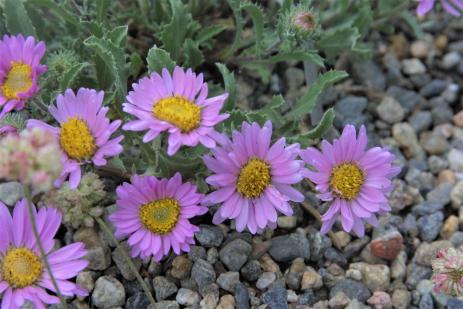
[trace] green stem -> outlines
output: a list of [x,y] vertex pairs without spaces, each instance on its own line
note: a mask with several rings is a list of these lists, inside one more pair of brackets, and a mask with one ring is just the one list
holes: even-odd
[[32,199],[31,188],[28,186],[24,186],[24,191],[27,202],[27,205],[31,222],[33,232],[43,263],[44,263],[48,273],[50,276],[51,281],[56,293],[58,296],[64,309],[68,309],[67,304],[60,291],[54,276],[52,272],[45,252],[39,235],[35,218],[32,203]]
[[152,309],[156,309],[156,303],[148,287],[138,271],[132,260],[128,254],[125,249],[120,243],[114,236],[110,229],[105,222],[101,218],[97,217],[96,220],[107,235],[116,245],[121,251],[124,258],[127,264],[135,276],[137,280],[143,289],[150,302],[152,306]]

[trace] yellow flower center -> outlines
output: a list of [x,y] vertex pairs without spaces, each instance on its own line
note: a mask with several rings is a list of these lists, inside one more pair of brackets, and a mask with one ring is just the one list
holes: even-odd
[[176,225],[178,218],[180,214],[180,206],[177,200],[170,198],[166,198],[158,200],[143,205],[140,207],[139,214],[140,219],[143,225],[152,232],[161,235],[169,233]]
[[351,200],[357,197],[361,189],[361,187],[364,181],[364,174],[362,170],[356,165],[352,163],[345,163],[333,168],[331,173],[330,182],[331,189],[340,197],[344,199]]
[[10,100],[18,99],[18,94],[28,91],[32,85],[32,81],[31,76],[32,70],[30,66],[26,64],[19,62],[12,62],[12,66],[7,75],[1,88],[4,97]]
[[29,249],[25,248],[15,248],[8,250],[3,260],[1,270],[1,274],[4,280],[11,286],[15,288],[23,288],[33,284],[41,277],[42,271],[42,264],[36,254]]
[[72,159],[77,160],[83,160],[88,159],[92,157],[96,150],[96,146],[95,139],[91,133],[89,128],[85,121],[81,120],[76,117],[70,117],[67,122],[61,125],[60,136],[60,143],[61,147],[66,154]]
[[190,101],[182,97],[178,96],[163,98],[154,105],[153,109],[153,113],[155,117],[159,119],[170,123],[181,129],[182,133],[187,133],[199,127],[201,118],[201,108]]
[[247,198],[255,198],[260,197],[265,190],[271,183],[271,169],[269,164],[264,161],[257,158],[251,158],[241,169],[239,175],[236,186],[237,187],[237,191]]

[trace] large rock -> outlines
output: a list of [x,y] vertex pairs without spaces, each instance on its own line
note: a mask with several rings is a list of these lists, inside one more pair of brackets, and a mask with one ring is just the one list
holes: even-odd
[[94,290],[92,294],[92,299],[93,305],[98,308],[105,309],[120,307],[124,305],[126,295],[124,287],[121,282],[114,278],[109,276],[102,276],[96,281]]
[[303,235],[294,233],[296,234],[292,234],[281,236],[276,237],[272,239],[272,246],[269,252],[272,257],[275,261],[282,262],[287,262],[291,261],[296,258],[300,257],[306,259],[310,259],[310,245],[308,239]]

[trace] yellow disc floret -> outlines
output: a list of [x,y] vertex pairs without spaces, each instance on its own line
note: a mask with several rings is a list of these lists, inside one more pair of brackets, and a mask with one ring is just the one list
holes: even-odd
[[330,185],[335,194],[342,198],[347,200],[351,200],[357,197],[361,189],[362,185],[364,181],[364,174],[362,170],[355,164],[351,163],[345,163],[340,165],[333,168],[331,173],[330,180]]
[[143,225],[149,230],[154,233],[162,235],[168,233],[176,226],[180,212],[180,206],[177,200],[170,198],[166,198],[158,200],[143,205],[140,207],[139,214],[140,219]]
[[21,62],[12,62],[11,67],[5,78],[1,89],[3,96],[10,100],[19,99],[18,94],[23,93],[28,91],[32,85],[32,81],[31,76],[32,70],[30,66]]
[[172,97],[164,98],[154,103],[153,112],[154,116],[159,119],[170,123],[174,125],[180,129],[183,133],[187,133],[199,127],[201,118],[201,108],[190,101],[180,96],[176,96]]
[[238,178],[236,186],[238,192],[242,194],[245,198],[255,198],[260,197],[265,190],[271,183],[271,170],[270,165],[266,162],[260,159],[256,158],[251,158],[241,169]]
[[36,254],[29,249],[21,247],[9,249],[1,262],[1,276],[11,287],[18,288],[23,288],[33,284],[40,279],[42,272],[42,264]]
[[91,158],[94,154],[96,150],[96,146],[95,139],[85,121],[81,120],[76,117],[69,117],[67,122],[61,125],[60,136],[60,143],[61,147],[66,154],[72,159],[81,161],[87,159]]

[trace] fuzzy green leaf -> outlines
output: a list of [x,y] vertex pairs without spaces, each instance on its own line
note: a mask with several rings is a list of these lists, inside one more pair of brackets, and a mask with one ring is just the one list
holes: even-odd
[[183,46],[190,22],[192,21],[192,17],[190,13],[189,14],[181,0],[170,0],[170,2],[172,13],[172,19],[163,29],[160,37],[163,44],[163,48],[170,53],[170,55],[175,61],[179,62],[181,54],[181,47]]
[[108,10],[110,6],[112,1],[110,0],[97,0],[96,3],[97,19],[99,22],[103,22],[106,16]]
[[335,117],[335,113],[332,107],[323,114],[322,118],[316,127],[309,131],[305,133],[300,134],[300,138],[305,140],[309,139],[312,140],[320,138],[332,127],[333,121]]
[[212,38],[216,36],[222,32],[226,29],[226,27],[222,25],[213,25],[204,28],[200,30],[196,36],[196,37],[195,41],[200,45],[204,44],[205,43]]
[[319,76],[317,80],[312,84],[310,88],[296,103],[292,109],[286,116],[291,119],[298,120],[302,119],[307,114],[311,113],[317,102],[318,98],[322,91],[336,82],[345,78],[349,75],[343,71],[329,71]]
[[256,47],[256,54],[259,58],[262,53],[263,49],[262,45],[264,28],[264,16],[262,10],[256,4],[248,3],[241,6],[241,9],[244,10],[250,15],[253,22],[255,31]]
[[227,0],[228,3],[233,12],[233,13],[235,20],[235,35],[233,43],[228,49],[224,50],[223,54],[221,55],[223,59],[228,59],[241,45],[244,22],[243,17],[241,13],[241,0]]
[[171,59],[170,54],[166,51],[157,47],[158,46],[154,46],[149,50],[148,54],[147,59],[148,68],[149,72],[161,72],[163,68],[167,68],[170,72],[173,70],[175,66],[175,62]]
[[66,89],[71,88],[71,86],[73,82],[78,75],[85,67],[89,66],[89,63],[85,62],[83,63],[78,63],[73,66],[66,71],[61,78],[60,83],[60,89],[62,92]]
[[318,48],[322,50],[327,54],[328,58],[333,59],[337,54],[348,51],[352,50],[357,43],[358,39],[360,38],[360,34],[357,28],[353,27],[347,27],[334,30],[330,30],[323,32],[321,37],[318,43]]
[[62,19],[75,27],[80,27],[80,22],[78,17],[74,14],[65,8],[63,4],[59,4],[55,2],[52,0],[28,0],[27,3],[35,7],[44,7],[46,8],[56,16]]
[[127,36],[128,31],[128,27],[129,26],[125,25],[124,26],[120,26],[116,27],[109,32],[108,33],[108,38],[117,46],[125,47]]
[[202,53],[199,48],[198,44],[194,41],[190,39],[186,39],[184,47],[185,61],[185,66],[190,67],[194,69],[198,66],[204,61],[204,57]]
[[130,75],[134,77],[137,77],[144,66],[144,65],[143,61],[141,57],[138,53],[135,52],[131,54],[130,59]]
[[23,0],[5,0],[4,7],[4,15],[6,27],[10,34],[21,34],[24,36],[35,36],[35,29],[30,19],[24,6]]
[[103,71],[101,66],[97,66],[97,70],[99,69],[102,73],[98,78],[107,78],[108,72],[111,78],[114,82],[117,93],[116,99],[120,102],[124,101],[127,91],[127,86],[128,70],[126,64],[124,49],[116,45],[108,39],[104,38],[99,38],[92,36],[84,40],[84,45],[94,50],[104,64],[106,71]]
[[228,93],[228,97],[222,109],[224,111],[229,111],[233,109],[235,105],[236,95],[237,91],[236,86],[236,82],[234,77],[234,73],[229,71],[227,67],[223,64],[219,63],[215,63],[221,73],[224,81],[225,89]]

